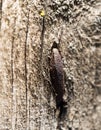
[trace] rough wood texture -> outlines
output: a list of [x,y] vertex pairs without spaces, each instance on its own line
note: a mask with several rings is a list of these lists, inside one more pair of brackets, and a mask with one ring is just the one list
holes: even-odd
[[[101,130],[101,1],[99,0],[93,1],[95,0],[49,0],[45,1],[37,0],[1,0],[0,3],[0,70],[0,130],[54,130],[62,128],[65,130]],[[49,55],[51,46],[54,40],[58,41],[60,38],[60,50],[63,57],[64,66],[64,70],[66,74],[66,86],[68,86],[67,91],[68,109],[67,113],[66,118],[61,121],[59,120],[54,111],[55,109],[55,102],[52,93],[50,79],[49,74],[48,55]],[[42,39],[41,39],[43,20],[39,13],[43,7],[46,13],[45,20],[44,46],[43,47],[42,62],[40,62],[40,52],[42,51],[40,48]]]

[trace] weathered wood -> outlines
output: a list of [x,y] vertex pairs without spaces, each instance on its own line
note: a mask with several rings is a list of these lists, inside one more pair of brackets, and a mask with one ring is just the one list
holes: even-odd
[[[99,45],[101,42],[101,4],[100,0],[93,1],[81,0],[73,0],[72,2],[68,0],[61,1],[49,0],[45,1],[37,0],[1,0],[0,3],[0,130],[55,130],[60,127],[62,127],[66,130],[100,130],[101,128],[101,62],[101,46]],[[68,107],[67,114],[64,120],[60,121],[54,111],[56,107],[55,100],[52,93],[51,88],[51,84],[49,74],[48,55],[50,52],[51,46],[54,40],[59,41],[61,29],[62,29],[61,39],[60,44],[60,50],[62,55],[62,59],[64,64],[64,70],[66,74],[66,81],[65,86],[67,86],[67,94],[66,92]],[[44,7],[46,15],[45,18],[44,42],[42,58],[41,66],[40,64],[40,55],[42,24],[42,18],[39,13]],[[74,84],[69,83],[71,79]],[[72,95],[72,90],[74,94],[74,98]]]

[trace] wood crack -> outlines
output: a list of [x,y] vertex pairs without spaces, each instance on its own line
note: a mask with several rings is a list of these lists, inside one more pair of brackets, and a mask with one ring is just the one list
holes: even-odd
[[2,16],[2,11],[3,1],[1,0],[0,7],[0,28],[1,30],[1,26]]
[[40,52],[40,65],[42,62],[43,56],[43,52],[44,40],[45,27],[45,17],[43,17],[42,22],[42,26],[41,39],[40,37],[41,41],[41,45],[40,48],[41,46],[40,50],[41,54]]
[[28,81],[27,77],[28,73],[27,68],[27,44],[28,36],[29,28],[28,30],[29,26],[29,9],[28,11],[28,15],[27,18],[28,16],[27,22],[26,33],[25,46],[24,54],[25,64],[25,80],[26,94],[26,128],[28,128],[27,121],[28,121],[27,117],[28,119]]
[[[16,129],[15,128],[16,120],[17,118],[15,112],[16,114],[16,90],[14,88],[14,47],[15,35],[14,37],[15,31],[15,27],[13,30],[12,42],[11,49],[11,85],[12,99],[12,130]],[[15,17],[14,24],[14,28],[16,25],[16,19]]]

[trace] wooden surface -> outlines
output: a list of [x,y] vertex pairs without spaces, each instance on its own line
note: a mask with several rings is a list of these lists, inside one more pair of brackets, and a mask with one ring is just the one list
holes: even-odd
[[[101,130],[101,45],[101,2],[97,1],[91,5],[87,2],[81,3],[81,6],[73,5],[75,9],[72,16],[70,17],[70,21],[64,21],[61,16],[58,20],[58,17],[52,16],[53,12],[48,5],[53,4],[51,0],[46,1],[46,3],[39,0],[35,0],[33,1],[29,0],[22,1],[24,0],[1,0],[0,3],[0,44],[0,130],[55,130],[59,124],[66,130]],[[60,123],[54,111],[55,109],[55,102],[53,98],[49,75],[48,56],[49,55],[51,46],[53,41],[58,39],[58,35],[60,32],[61,36],[61,41],[60,48],[63,59],[64,65],[64,69],[66,73],[68,83],[68,78],[72,78],[73,82],[74,82],[73,86],[74,96],[71,96],[71,90],[69,90],[67,95],[70,99],[68,102],[68,112],[65,119],[63,120],[63,124]],[[47,12],[45,27],[44,41],[42,63],[41,65],[40,61],[40,52],[43,50],[40,50],[42,26],[42,18],[39,13],[43,6]],[[75,15],[74,23],[72,19]],[[95,22],[99,18],[100,22]],[[53,24],[51,21],[51,16],[53,20]],[[62,35],[61,33],[61,28],[63,30]],[[96,46],[96,43],[100,45]],[[83,8],[88,10],[83,10]]]

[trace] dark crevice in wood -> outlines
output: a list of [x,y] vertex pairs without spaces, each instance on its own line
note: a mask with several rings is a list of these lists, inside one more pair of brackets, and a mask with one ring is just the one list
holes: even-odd
[[50,76],[52,85],[55,91],[56,95],[55,100],[56,98],[56,105],[57,111],[59,108],[59,115],[58,117],[60,118],[65,116],[66,114],[67,109],[66,108],[67,103],[64,99],[63,97],[65,93],[64,79],[64,75],[63,66],[61,55],[58,47],[58,43],[54,42],[51,49],[51,53],[50,66]]
[[40,40],[41,40],[40,51],[40,64],[42,64],[43,54],[44,41],[44,37],[45,29],[45,17],[43,17],[42,20],[42,28]]
[[26,128],[28,128],[27,123],[28,117],[27,113],[28,115],[28,81],[27,77],[28,73],[27,66],[27,42],[28,38],[29,26],[29,9],[28,11],[27,22],[26,33],[25,46],[24,54],[25,64],[25,80],[26,94]]
[[95,47],[97,48],[101,47],[101,43],[95,43]]
[[[11,45],[11,92],[12,92],[12,110],[13,110],[12,112],[14,114],[14,112],[13,111],[14,111],[14,108],[13,107],[14,107],[14,102],[13,99],[15,95],[15,93],[14,93],[14,41],[15,41],[15,37],[14,34],[15,34],[15,26],[16,26],[16,17],[14,21],[14,29],[13,29],[13,33],[12,34],[13,34],[13,36],[12,36],[12,45]],[[17,121],[17,117],[16,118],[15,121]],[[12,118],[13,118],[13,115],[12,115]],[[14,127],[12,126],[12,127]],[[17,116],[17,115],[16,115]]]
[[[43,55],[44,41],[45,27],[45,18],[43,15],[42,19],[42,23],[41,27],[42,27],[40,39],[40,44],[41,42],[40,47],[40,68],[39,72],[41,85],[39,86],[42,87],[44,86],[43,71],[44,71],[43,64]],[[41,111],[42,107],[41,102],[42,100],[41,93],[43,93],[41,89],[39,97],[40,101],[40,106],[39,111],[40,109],[39,123],[39,130],[41,130],[41,121],[42,115]]]
[[2,12],[3,0],[1,0],[0,7],[0,29],[1,31],[1,26],[2,16]]
[[14,89],[13,83],[14,85],[14,47],[15,35],[14,37],[15,31],[16,21],[16,17],[14,21],[14,26],[13,33],[11,34],[13,34],[12,38],[12,42],[11,53],[11,82],[12,90],[12,94],[14,92],[13,88]]

